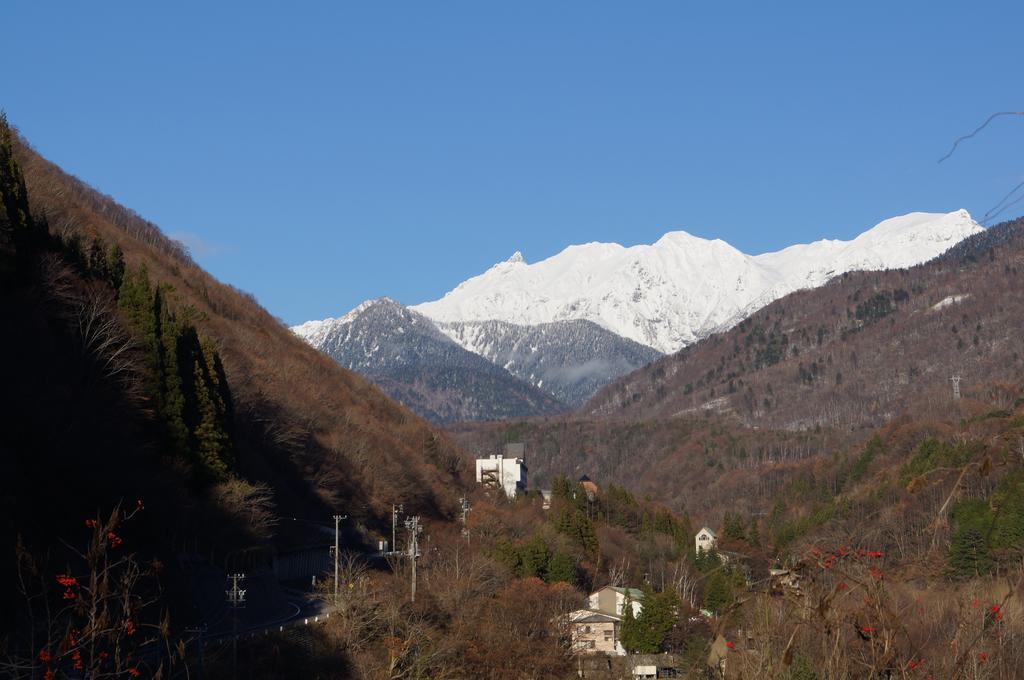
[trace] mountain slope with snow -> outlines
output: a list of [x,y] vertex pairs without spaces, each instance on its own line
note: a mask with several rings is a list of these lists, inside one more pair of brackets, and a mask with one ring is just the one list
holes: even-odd
[[437,323],[439,330],[463,347],[491,361],[517,377],[549,393],[570,406],[580,406],[601,388],[618,378],[661,357],[660,353],[649,347],[620,336],[586,320],[573,320],[526,326],[494,321]]
[[388,298],[366,301],[343,317],[309,322],[292,328],[293,332],[346,368],[358,372],[378,384],[388,394],[420,415],[436,423],[470,420],[489,420],[556,413],[565,410],[565,406],[549,394],[511,375],[507,370],[464,348],[439,331],[432,321]]
[[528,265],[518,251],[513,257],[464,282],[440,299],[410,308],[440,323],[499,321],[528,326],[570,320],[588,320],[616,334],[668,354],[712,333],[730,327],[757,309],[793,291],[821,285],[833,277],[849,271],[904,268],[930,260],[971,235],[983,230],[964,209],[949,213],[915,213],[888,219],[849,241],[825,240],[755,256],[747,255],[723,241],[702,239],[681,231],[667,233],[654,244],[625,247],[617,244],[593,243],[572,246],[540,262]]

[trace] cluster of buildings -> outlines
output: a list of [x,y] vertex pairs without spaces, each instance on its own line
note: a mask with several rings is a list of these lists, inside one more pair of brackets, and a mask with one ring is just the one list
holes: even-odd
[[[643,611],[644,595],[643,590],[609,585],[588,595],[586,607],[572,612],[567,616],[568,630],[572,648],[580,663],[579,673],[581,677],[606,677],[605,666],[611,671],[611,658],[628,656],[621,642],[621,626],[627,605],[636,617]],[[505,444],[503,452],[476,460],[476,482],[511,499],[527,492],[527,469],[524,443]],[[648,678],[676,677],[680,667],[674,655],[631,655],[617,663],[629,662],[630,675],[635,679]],[[694,536],[696,551],[706,553],[714,551],[723,562],[743,561],[745,556],[720,550],[718,535],[705,525]],[[773,584],[783,589],[798,589],[798,576],[788,570],[778,569],[771,572]],[[598,486],[585,475],[578,481],[590,501],[598,495]],[[542,490],[546,509],[550,506],[551,492]],[[725,643],[719,635],[716,645]]]
[[[640,589],[607,586],[589,595],[586,608],[572,612],[569,616],[569,625],[573,651],[580,653],[597,653],[621,656],[627,654],[620,642],[621,621],[628,601],[635,617],[642,611],[644,594]],[[709,552],[718,548],[718,538],[711,529],[704,527],[695,535],[695,543],[697,551]]]

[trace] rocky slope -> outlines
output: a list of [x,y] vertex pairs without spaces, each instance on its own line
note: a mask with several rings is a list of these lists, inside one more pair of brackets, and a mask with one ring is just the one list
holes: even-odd
[[527,326],[493,321],[439,323],[437,328],[460,345],[502,367],[514,375],[553,395],[561,401],[573,407],[580,406],[602,387],[617,378],[649,363],[662,356],[657,351],[611,332],[589,321],[581,320],[563,321]]
[[550,395],[515,377],[505,369],[462,347],[440,331],[430,320],[387,297],[364,303],[343,317],[308,323],[292,328],[295,333],[345,367],[364,375],[378,384],[391,396],[431,421],[439,423],[466,420],[488,420],[554,413],[566,410],[566,406]]

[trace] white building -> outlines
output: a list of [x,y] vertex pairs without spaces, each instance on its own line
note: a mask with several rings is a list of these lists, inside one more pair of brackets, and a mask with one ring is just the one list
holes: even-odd
[[508,498],[513,498],[520,493],[525,493],[527,484],[527,468],[524,455],[525,451],[525,444],[507,444],[505,448],[505,454],[492,455],[488,458],[476,459],[476,481],[485,486],[496,489],[502,489]]
[[695,535],[695,546],[697,552],[709,552],[717,548],[717,536],[708,527],[704,527]]

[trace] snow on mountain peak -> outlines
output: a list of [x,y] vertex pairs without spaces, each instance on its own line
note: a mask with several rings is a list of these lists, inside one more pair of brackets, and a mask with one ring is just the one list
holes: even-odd
[[653,244],[626,247],[613,243],[591,243],[567,247],[556,255],[530,265],[519,254],[462,283],[439,300],[423,303],[411,308],[438,322],[498,320],[527,325],[584,318],[620,335],[667,353],[737,322],[761,306],[798,289],[821,285],[832,277],[848,271],[902,268],[928,261],[982,228],[963,209],[949,213],[912,213],[886,220],[849,241],[823,240],[756,256],[747,255],[722,240],[707,240],[682,231],[670,231]]

